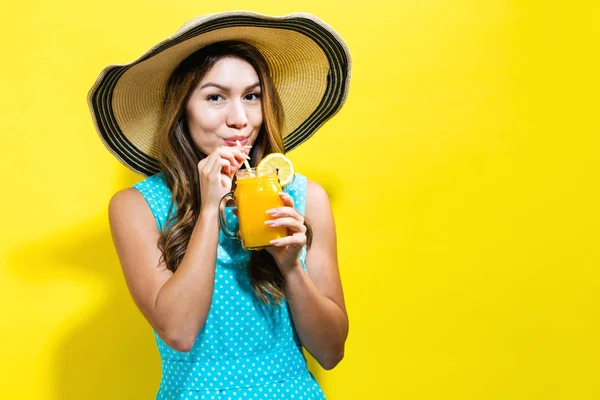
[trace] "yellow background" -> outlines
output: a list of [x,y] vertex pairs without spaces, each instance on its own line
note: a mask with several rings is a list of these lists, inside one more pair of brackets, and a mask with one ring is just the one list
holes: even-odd
[[107,226],[107,202],[113,193],[142,179],[118,163],[100,143],[87,110],[86,95],[99,72],[108,64],[130,62],[195,15],[229,9],[247,9],[277,15],[298,11],[312,12],[327,21],[346,39],[354,57],[351,93],[343,110],[302,147],[290,153],[297,170],[322,183],[331,195],[339,233],[339,257],[351,326],[345,360],[330,373],[312,366],[329,399],[600,399],[599,248],[598,174],[600,170],[598,52],[600,16],[597,3],[539,1],[419,0],[381,2],[301,1],[230,1],[225,3],[188,1],[24,1],[2,4],[2,61],[0,65],[1,164],[0,251],[0,399],[150,399],[156,394],[160,365],[150,329],[135,308],[125,287]]

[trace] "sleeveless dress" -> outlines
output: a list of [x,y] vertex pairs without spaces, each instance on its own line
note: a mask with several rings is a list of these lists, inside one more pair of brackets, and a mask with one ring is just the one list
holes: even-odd
[[[299,338],[292,321],[288,304],[284,300],[280,306],[266,306],[254,294],[248,272],[249,251],[242,249],[240,240],[227,238],[220,229],[219,234],[213,297],[210,310],[205,323],[189,352],[180,352],[171,348],[154,332],[162,364],[162,377],[156,400],[180,399],[185,400],[208,399],[325,399],[324,394],[312,374],[308,371]],[[132,186],[142,193],[154,216],[160,231],[166,222],[171,200],[170,193],[163,174],[158,173]],[[294,181],[283,189],[294,199],[295,206],[299,213],[305,215],[307,178],[297,173]],[[226,216],[229,226],[237,227],[237,218],[229,209]],[[303,249],[300,256],[303,268],[307,249]]]

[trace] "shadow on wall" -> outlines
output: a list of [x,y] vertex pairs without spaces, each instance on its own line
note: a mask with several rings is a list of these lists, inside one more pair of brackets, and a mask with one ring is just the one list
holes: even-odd
[[[74,324],[72,319],[63,322],[58,332],[63,336],[51,341],[52,349],[48,349],[53,387],[52,398],[59,400],[149,399],[155,397],[160,377],[160,361],[151,328],[135,306],[126,287],[113,245],[107,220],[103,217],[82,224],[41,242],[33,243],[19,250],[11,260],[11,265],[29,265],[24,278],[38,284],[45,276],[49,283],[59,275],[76,285],[82,277],[92,277],[102,288],[104,297],[96,309],[82,311]],[[136,175],[127,173],[118,183],[118,187],[129,186],[139,180]],[[38,260],[47,260],[46,264],[29,262],[33,253]],[[39,270],[48,265],[57,266],[61,271]]]
[[[20,249],[11,260],[10,265],[29,265],[24,278],[40,283],[40,279],[55,279],[54,272],[43,268],[48,265],[60,266],[62,275],[76,282],[79,276],[93,276],[105,291],[105,297],[96,310],[85,310],[80,320],[70,328],[62,328],[61,335],[51,351],[51,370],[54,389],[53,398],[60,400],[150,399],[155,397],[160,379],[160,360],[156,347],[152,330],[134,304],[127,289],[112,242],[108,221],[103,217],[82,224],[41,242],[32,243]],[[131,186],[142,178],[125,170],[116,185],[119,189]],[[324,386],[322,370],[316,361],[307,354],[309,368],[318,381]],[[31,254],[36,254],[36,259],[45,259],[47,263],[30,263]],[[331,187],[322,183],[332,199]],[[65,321],[66,326],[72,321]]]

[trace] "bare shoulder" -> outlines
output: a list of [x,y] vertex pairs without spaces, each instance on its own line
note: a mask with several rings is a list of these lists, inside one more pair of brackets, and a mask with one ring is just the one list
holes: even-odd
[[306,204],[305,217],[309,220],[313,229],[314,247],[324,246],[323,250],[332,255],[336,249],[336,240],[335,225],[332,208],[330,202],[327,192],[321,185],[314,181],[308,179],[307,184]]
[[163,284],[171,277],[172,273],[161,262],[161,252],[158,246],[160,235],[156,222],[148,204],[141,193],[136,188],[127,188],[116,193],[111,199],[109,205],[109,220],[112,238],[128,288],[135,302],[152,325],[152,309],[159,291]]
[[331,211],[331,206],[329,198],[327,193],[323,187],[318,183],[312,180],[307,180],[306,209],[307,216],[310,218],[316,216],[320,216],[323,212],[330,213]]
[[121,190],[114,194],[109,203],[109,217],[111,224],[118,220],[125,219],[128,217],[134,217],[141,215],[152,216],[151,212],[142,194],[137,189],[130,187]]
[[[149,253],[153,259],[158,255],[158,240],[160,234],[156,222],[148,204],[141,193],[136,188],[126,188],[116,193],[111,199],[109,205],[109,221],[113,240],[123,268],[129,267],[132,255],[136,260],[147,259]],[[131,253],[141,253],[138,255]]]

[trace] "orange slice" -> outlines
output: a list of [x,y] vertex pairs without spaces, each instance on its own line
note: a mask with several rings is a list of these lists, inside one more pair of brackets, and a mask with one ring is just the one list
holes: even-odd
[[281,186],[285,186],[289,184],[293,180],[294,176],[294,169],[292,163],[284,154],[280,153],[271,153],[264,158],[260,161],[256,168],[258,173],[264,172],[270,167],[276,168],[278,173],[279,179]]

